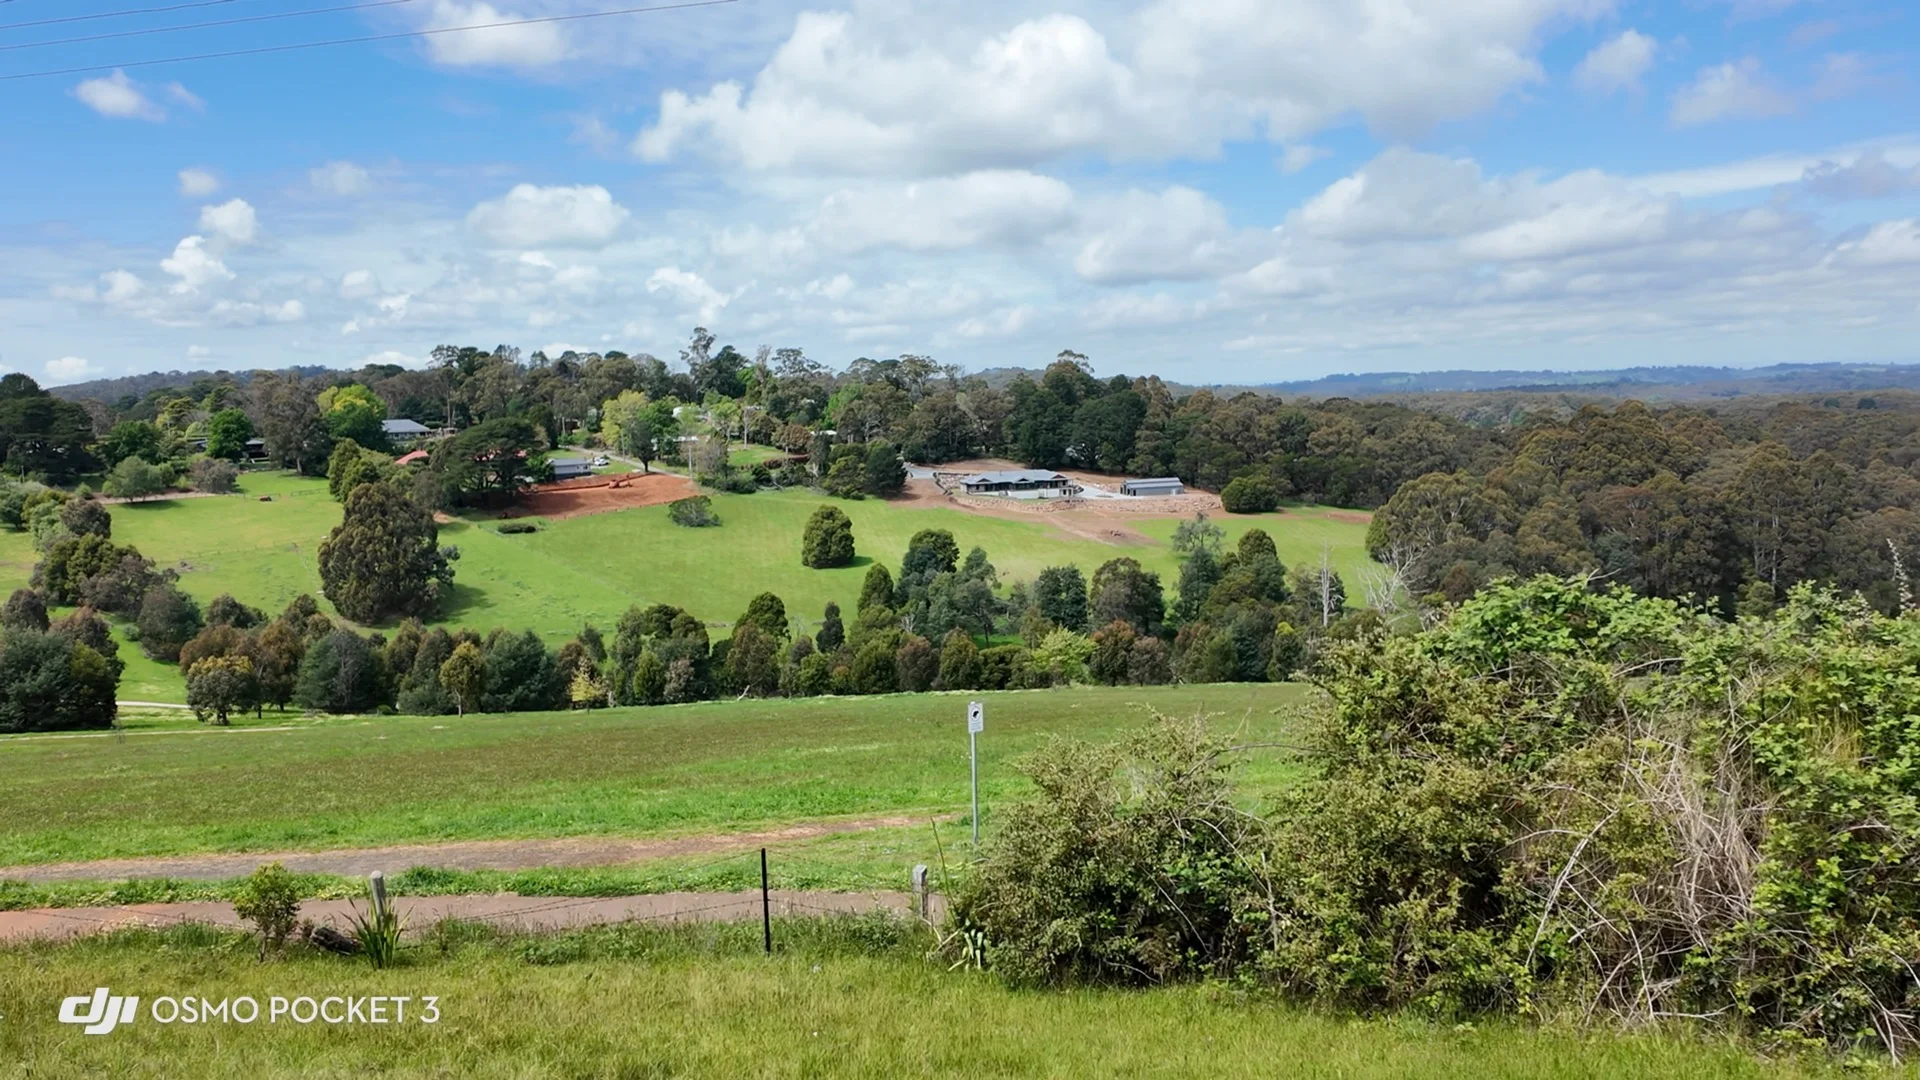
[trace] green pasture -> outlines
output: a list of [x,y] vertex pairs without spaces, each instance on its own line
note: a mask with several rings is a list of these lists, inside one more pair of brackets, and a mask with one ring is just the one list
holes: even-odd
[[[832,501],[853,519],[858,554],[855,566],[829,570],[805,569],[797,557],[805,520],[824,498],[810,491],[767,491],[751,495],[714,495],[722,526],[698,530],[674,526],[661,506],[542,523],[535,534],[501,535],[493,516],[471,515],[442,526],[442,541],[460,547],[453,599],[437,621],[442,626],[531,628],[551,643],[563,642],[588,621],[609,630],[629,605],[670,602],[715,625],[727,625],[762,590],[781,595],[797,625],[811,629],[829,600],[851,609],[867,569],[876,560],[896,568],[911,535],[924,528],[951,529],[963,550],[984,546],[1005,582],[1031,578],[1047,566],[1073,562],[1089,573],[1113,556],[1130,555],[1160,574],[1170,595],[1180,563],[1169,545],[1176,520],[1117,518],[1115,524],[1148,537],[1149,543],[1108,543],[1069,534],[1036,514],[1033,520],[992,517],[941,506],[915,506],[878,500]],[[182,587],[204,603],[226,592],[273,613],[304,591],[324,602],[317,570],[317,548],[341,515],[321,480],[271,472],[248,472],[236,495],[155,500],[113,506],[114,536],[181,575]],[[1361,517],[1312,506],[1254,517],[1222,516],[1230,542],[1255,525],[1269,530],[1288,564],[1315,562],[1329,550],[1355,597],[1366,564]],[[184,700],[180,680],[169,668],[146,661],[131,644],[121,651],[129,666],[120,696],[136,700]],[[24,586],[37,558],[25,533],[0,532],[0,591]]]
[[[388,970],[302,948],[274,962],[260,963],[250,938],[194,926],[0,950],[0,1059],[14,1063],[9,1075],[39,1077],[576,1077],[1134,1077],[1431,1078],[1545,1080],[1688,1077],[1702,1080],[1839,1075],[1843,1070],[1810,1054],[1774,1059],[1681,1029],[1634,1034],[1324,1013],[1220,986],[1034,991],[1012,989],[986,972],[954,971],[925,955],[932,940],[925,930],[871,919],[778,919],[773,956],[762,956],[759,924],[676,926],[623,925],[546,935],[508,934],[469,924],[442,924]],[[265,1023],[271,998],[409,996],[409,1024]],[[56,1021],[60,999],[99,986],[143,998],[138,1019],[104,1037]],[[148,1001],[189,994],[211,1000],[254,997],[263,1014],[256,1023],[155,1023]],[[420,1024],[428,995],[436,998],[437,1022]]]
[[[476,839],[573,836],[645,836],[736,831],[821,819],[904,815],[917,820],[965,812],[968,774],[964,693],[741,701],[595,711],[483,716],[297,719],[292,730],[195,729],[190,717],[145,719],[142,729],[98,735],[0,738],[0,867],[57,861],[202,852],[296,850]],[[1011,764],[1053,734],[1100,739],[1147,722],[1150,708],[1172,715],[1214,714],[1214,722],[1251,743],[1272,743],[1291,728],[1308,691],[1297,685],[1242,684],[1183,687],[1081,688],[985,694],[989,729],[981,742],[982,794],[988,806],[1023,787]],[[1286,782],[1295,767],[1284,750],[1249,751],[1246,762],[1249,798]],[[282,723],[271,710],[256,726]]]

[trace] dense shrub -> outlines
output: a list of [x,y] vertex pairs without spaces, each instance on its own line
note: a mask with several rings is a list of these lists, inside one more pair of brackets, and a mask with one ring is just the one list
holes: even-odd
[[93,648],[67,633],[8,628],[0,631],[0,733],[110,728],[115,721],[118,669]]
[[343,520],[319,546],[319,568],[325,594],[343,616],[361,622],[375,622],[392,616],[429,614],[452,589],[454,549],[438,546],[438,530],[431,513],[416,503],[400,487],[384,482],[369,482],[349,489]]
[[263,960],[281,951],[287,938],[294,929],[300,906],[301,889],[294,876],[278,861],[260,866],[243,881],[233,900],[235,915],[253,924],[260,937],[260,955]]
[[[1146,981],[1237,972],[1307,998],[1356,1007],[1410,1007],[1450,1016],[1488,1011],[1645,1021],[1667,1016],[1707,1018],[1764,1036],[1908,1052],[1920,1039],[1907,1011],[1920,939],[1920,776],[1910,763],[1920,732],[1920,623],[1878,615],[1867,604],[1797,586],[1774,615],[1728,623],[1577,580],[1542,578],[1492,587],[1429,630],[1393,638],[1372,631],[1329,637],[1315,671],[1330,703],[1309,730],[1307,778],[1281,795],[1264,821],[1238,813],[1226,782],[1229,754],[1199,726],[1161,725],[1117,748],[1053,743],[1026,765],[1037,794],[1006,812],[982,864],[955,895],[954,917],[1005,974],[1020,981]],[[1283,667],[1289,633],[1281,631],[1272,662]]]
[[1221,491],[1222,506],[1230,513],[1249,514],[1267,513],[1277,508],[1279,501],[1279,494],[1270,479],[1263,475],[1255,474],[1237,478],[1228,483]]
[[134,500],[144,499],[161,494],[168,488],[169,476],[165,469],[151,464],[137,457],[130,457],[121,461],[106,475],[103,489],[110,496]]
[[262,625],[267,621],[263,611],[240,602],[230,594],[222,593],[210,602],[206,611],[206,623],[211,626],[226,625],[242,631]]
[[177,587],[169,583],[159,585],[148,590],[141,602],[137,623],[141,650],[150,658],[170,663],[177,661],[182,647],[199,633],[203,625],[202,614],[196,602]]
[[367,640],[349,630],[335,629],[319,638],[306,651],[298,666],[293,701],[303,708],[332,713],[368,713],[380,703],[382,678],[378,659]]
[[965,878],[952,903],[955,924],[984,933],[989,965],[1019,983],[1156,982],[1190,976],[1231,974],[1251,957],[1259,941],[1258,922],[1248,917],[1258,884],[1251,851],[1258,846],[1257,824],[1233,805],[1224,743],[1209,734],[1204,719],[1182,721],[1160,718],[1150,729],[1116,746],[1094,746],[1055,738],[1020,765],[1036,792],[1003,811],[979,868]]
[[74,498],[60,505],[57,518],[67,534],[77,536],[91,534],[106,538],[111,538],[112,524],[111,515],[105,506],[91,498]]
[[503,535],[518,535],[531,534],[539,531],[536,523],[528,521],[517,521],[500,524],[496,531]]
[[222,726],[228,725],[231,711],[260,707],[259,684],[250,658],[244,655],[209,656],[195,661],[185,674],[188,703],[198,719]]
[[10,629],[44,632],[49,629],[50,623],[44,596],[35,589],[16,589],[8,598],[0,612],[0,626]]
[[851,565],[855,556],[855,544],[851,521],[839,508],[829,505],[821,505],[809,518],[804,529],[802,547],[802,562],[806,567],[821,569]]
[[234,465],[217,457],[208,456],[196,459],[189,468],[189,482],[196,491],[213,494],[226,494],[235,491],[238,472]]
[[720,524],[719,515],[713,510],[711,497],[704,495],[696,495],[672,501],[668,506],[668,518],[675,524],[692,528],[716,526]]
[[485,646],[486,683],[480,706],[487,712],[533,711],[557,708],[563,702],[566,689],[555,666],[553,657],[536,633],[530,630],[517,634],[497,630],[488,636]]

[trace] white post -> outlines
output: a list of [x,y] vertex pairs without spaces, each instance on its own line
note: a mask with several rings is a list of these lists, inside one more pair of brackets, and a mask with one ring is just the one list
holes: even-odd
[[917,864],[912,868],[911,881],[914,911],[923,920],[927,918],[929,909],[928,902],[928,867],[924,864]]
[[968,724],[970,751],[970,770],[972,813],[971,819],[972,833],[972,844],[977,853],[979,845],[979,809],[977,743],[977,735],[984,729],[984,704],[975,700],[968,705]]

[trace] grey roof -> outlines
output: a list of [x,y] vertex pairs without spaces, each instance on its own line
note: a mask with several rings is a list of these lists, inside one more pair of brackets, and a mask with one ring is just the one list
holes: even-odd
[[967,478],[962,482],[969,485],[980,484],[1035,482],[1068,479],[1062,474],[1047,470],[1023,469],[1021,470],[1004,470],[985,472]]
[[430,429],[414,420],[402,418],[383,420],[382,425],[384,433],[390,435],[418,435],[427,434]]
[[581,457],[550,457],[548,460],[549,464],[557,467],[564,465],[585,467],[589,465],[589,459]]
[[1123,481],[1123,486],[1144,486],[1183,485],[1183,481],[1177,477],[1162,477],[1158,478],[1146,478]]

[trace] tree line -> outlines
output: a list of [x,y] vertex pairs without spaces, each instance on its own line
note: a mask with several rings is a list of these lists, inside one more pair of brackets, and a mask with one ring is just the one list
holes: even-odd
[[1399,570],[1411,591],[1437,602],[1459,602],[1495,579],[1514,575],[1595,573],[1650,597],[1694,597],[1724,613],[1764,614],[1796,583],[1819,579],[1862,594],[1880,611],[1897,611],[1907,588],[1907,560],[1920,546],[1920,444],[1915,411],[1881,408],[1869,397],[1852,402],[1778,403],[1764,409],[1722,412],[1682,405],[1658,410],[1637,402],[1583,408],[1564,421],[1535,422],[1503,433],[1492,452],[1462,468],[1431,471],[1401,486],[1375,517],[1367,539],[1373,556]]
[[[1077,567],[1059,565],[1001,591],[999,574],[981,547],[962,556],[950,532],[935,529],[915,534],[896,571],[878,562],[869,568],[851,618],[830,602],[817,622],[802,624],[772,592],[755,597],[722,637],[685,609],[665,604],[630,607],[608,634],[590,624],[555,650],[530,631],[429,628],[410,616],[388,632],[362,633],[329,617],[306,595],[273,617],[223,595],[202,610],[165,581],[155,583],[135,633],[147,655],[179,664],[194,709],[210,722],[226,723],[234,713],[292,706],[324,712],[438,715],[680,703],[721,698],[1040,688],[1062,685],[1285,680],[1327,646],[1377,629],[1374,615],[1349,611],[1339,576],[1327,566],[1285,568],[1264,532],[1250,529],[1232,550],[1223,550],[1219,529],[1202,519],[1182,527],[1188,569],[1171,604],[1158,577],[1130,558],[1111,559],[1088,577]],[[46,594],[22,589],[9,606],[45,611]],[[90,608],[77,617],[106,631]]]

